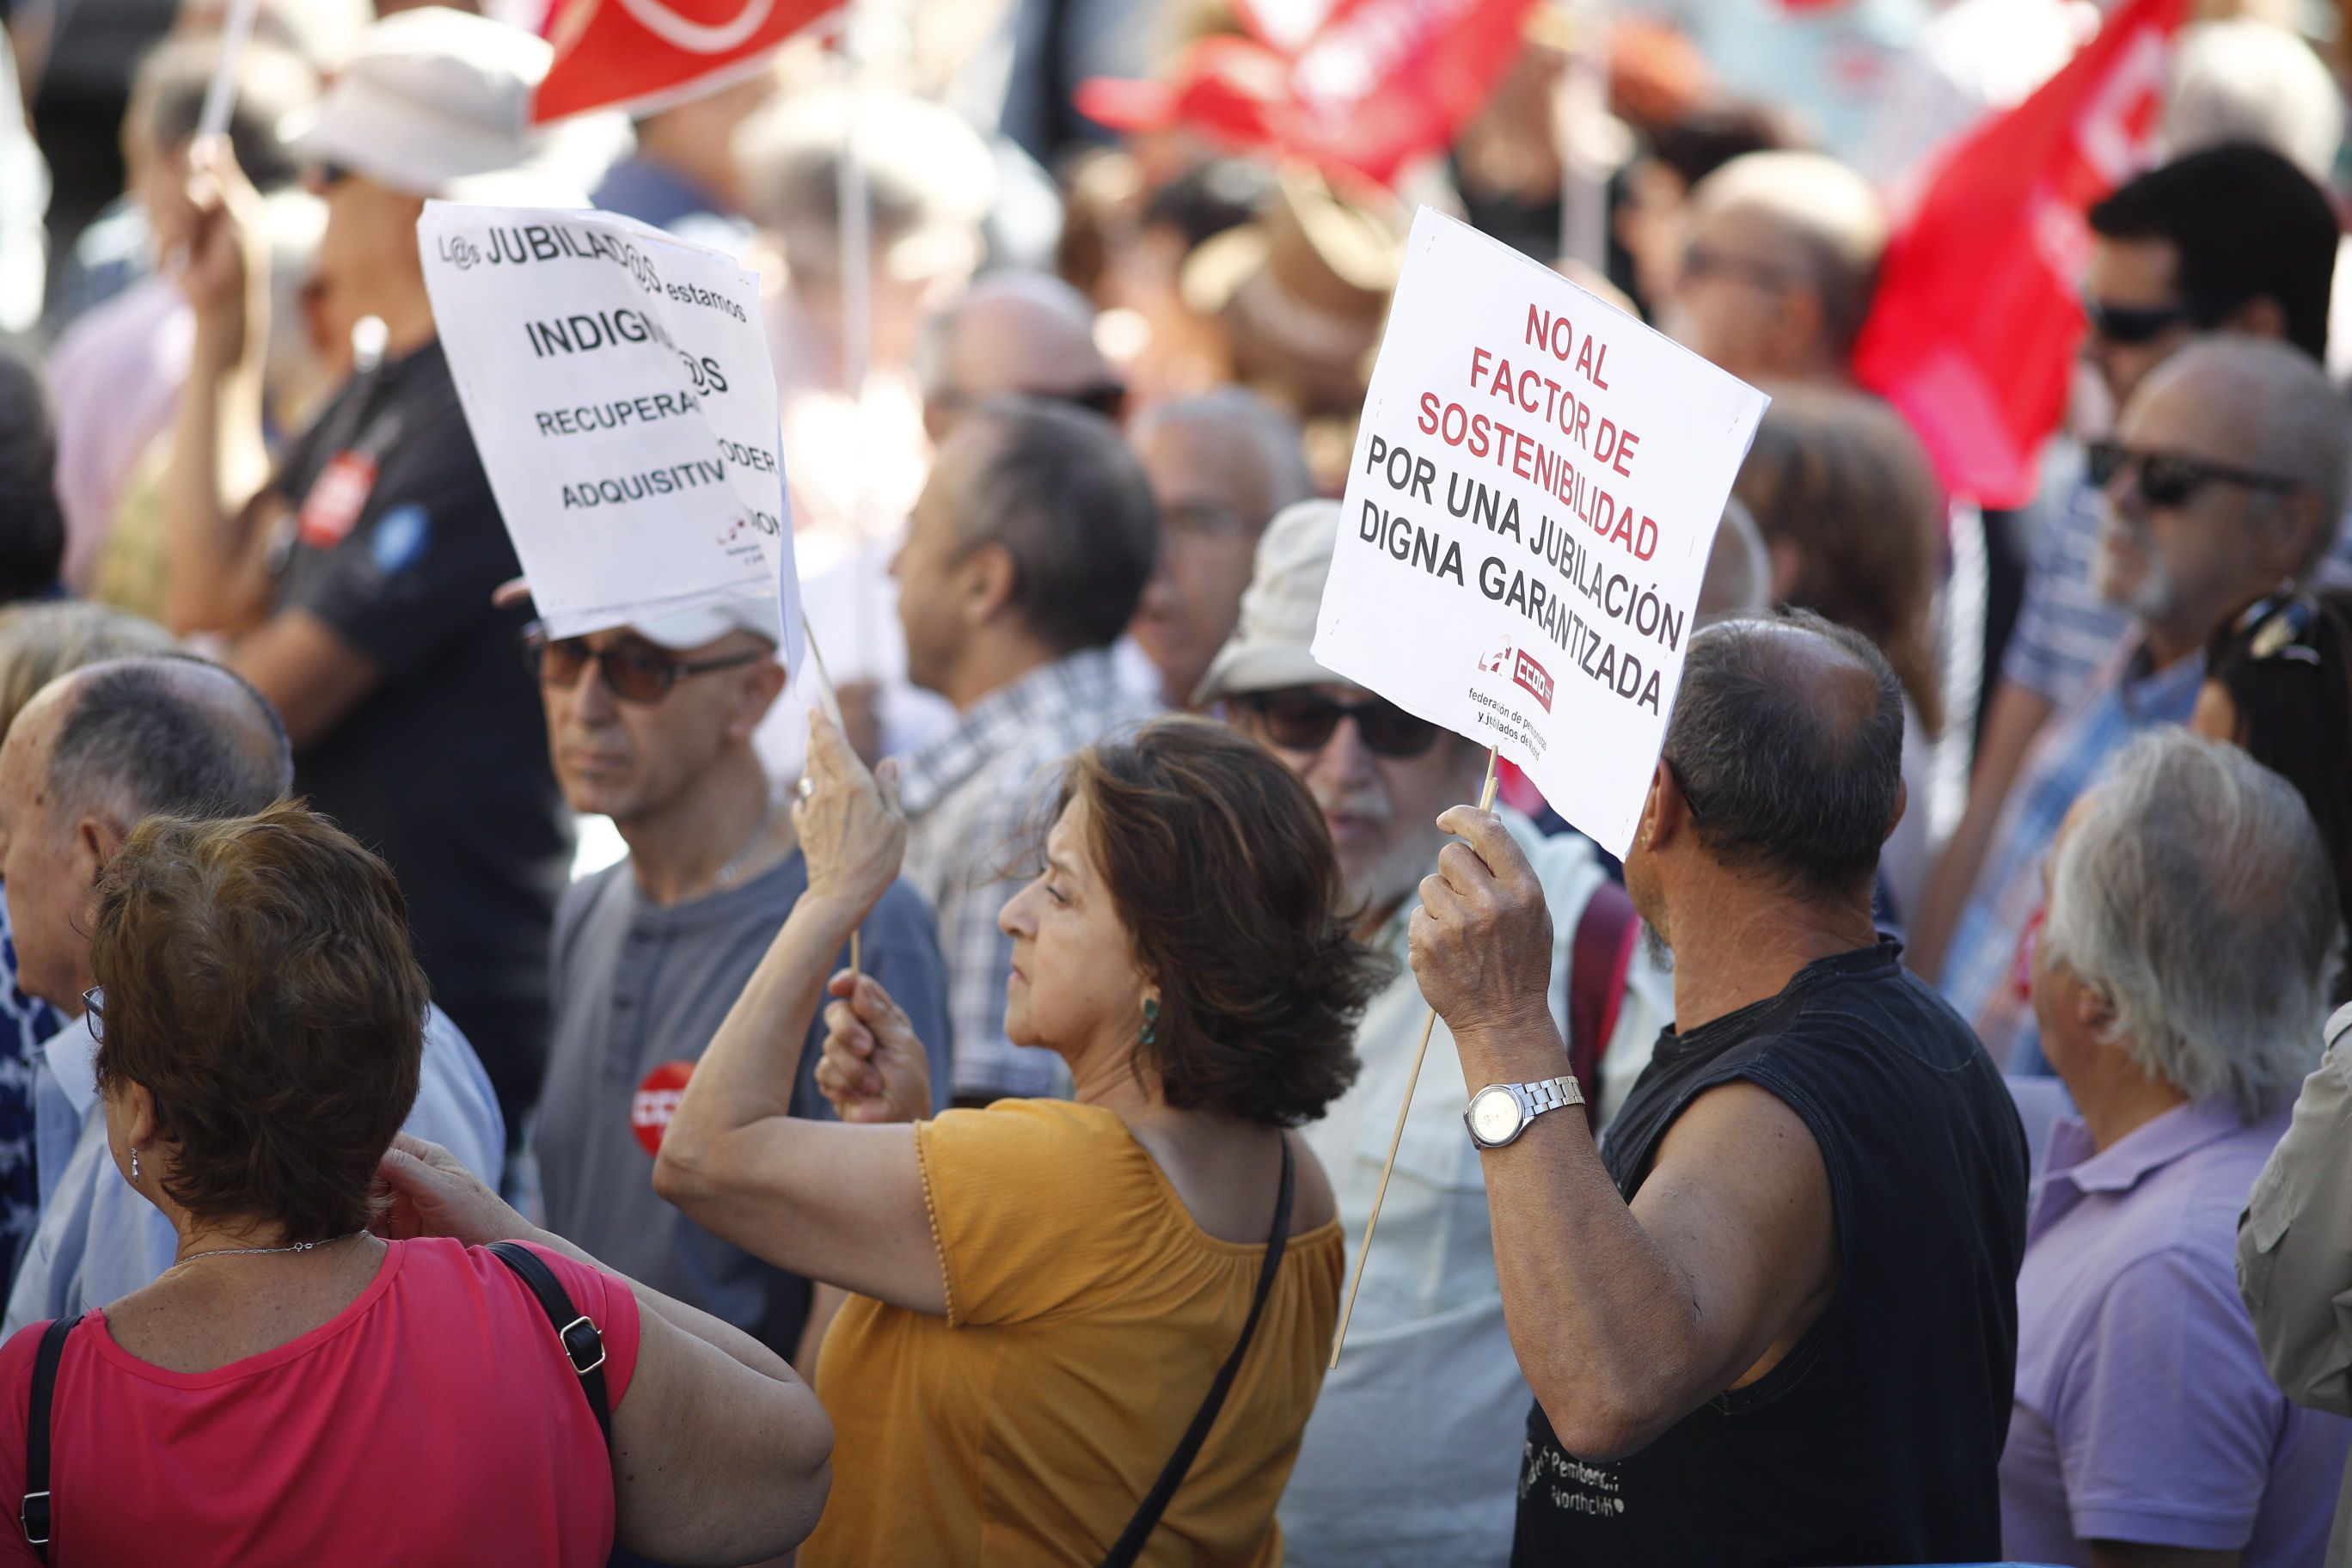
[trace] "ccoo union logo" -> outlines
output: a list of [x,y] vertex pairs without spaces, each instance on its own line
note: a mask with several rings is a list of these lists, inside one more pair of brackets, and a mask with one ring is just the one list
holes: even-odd
[[1511,673],[1514,683],[1529,692],[1548,714],[1551,709],[1554,682],[1549,673],[1522,648],[1516,652]]

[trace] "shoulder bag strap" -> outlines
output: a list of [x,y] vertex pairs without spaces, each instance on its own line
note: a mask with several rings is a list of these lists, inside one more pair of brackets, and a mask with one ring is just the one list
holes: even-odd
[[577,1310],[557,1276],[540,1257],[517,1241],[499,1241],[488,1248],[532,1291],[557,1333],[559,1342],[577,1375],[609,1452],[612,1440],[611,1419],[604,1366],[605,1351],[599,1327]]
[[25,1475],[25,1493],[20,1505],[19,1522],[26,1538],[41,1562],[48,1562],[47,1546],[53,1528],[49,1482],[52,1404],[57,1376],[67,1338],[81,1319],[78,1316],[52,1321],[45,1330],[37,1349],[33,1372],[27,1421]]
[[1629,895],[1619,884],[1604,879],[1598,884],[1580,916],[1571,942],[1569,1005],[1569,1056],[1570,1069],[1586,1089],[1585,1112],[1589,1124],[1596,1126],[1601,1092],[1599,1068],[1613,1033],[1623,995],[1625,978],[1638,934],[1639,921]]
[[1286,1250],[1293,1204],[1295,1172],[1292,1152],[1285,1134],[1277,1205],[1251,1308],[1234,1347],[1215,1377],[1200,1409],[1159,1478],[1102,1562],[1102,1568],[1132,1568],[1212,1429],[1253,1338]]

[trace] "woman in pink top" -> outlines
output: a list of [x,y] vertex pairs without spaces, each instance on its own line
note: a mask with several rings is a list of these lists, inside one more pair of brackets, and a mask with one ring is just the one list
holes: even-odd
[[[426,985],[408,952],[404,901],[386,868],[321,816],[284,804],[256,816],[205,822],[149,818],[112,861],[93,904],[91,1013],[110,1154],[125,1179],[173,1222],[179,1261],[154,1283],[78,1321],[57,1354],[45,1500],[25,1484],[36,1358],[45,1326],[30,1326],[0,1350],[0,1497],[30,1530],[0,1526],[0,1563],[220,1565],[597,1565],[618,1542],[672,1563],[740,1563],[789,1550],[814,1525],[828,1485],[829,1423],[785,1363],[746,1334],[609,1273],[562,1240],[535,1230],[436,1148],[394,1135],[416,1090]],[[521,1240],[601,1336],[602,1367],[579,1374],[543,1303],[509,1264],[473,1242]],[[590,1402],[598,1377],[610,1405],[610,1447]]]

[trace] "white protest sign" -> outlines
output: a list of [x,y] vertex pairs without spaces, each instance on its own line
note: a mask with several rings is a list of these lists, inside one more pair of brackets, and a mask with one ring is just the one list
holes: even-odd
[[1621,857],[1630,847],[1675,699],[1712,537],[1768,398],[1543,266],[1426,207],[1417,216],[1360,426],[1313,654],[1320,664],[1413,712],[1492,746],[1522,768],[1568,821]]
[[613,214],[587,210],[483,206],[428,202],[418,232],[434,313],[465,414],[549,635],[567,637],[732,598],[778,593],[783,617],[783,658],[798,678],[803,620],[779,452],[778,395],[761,321],[757,276],[728,256]]

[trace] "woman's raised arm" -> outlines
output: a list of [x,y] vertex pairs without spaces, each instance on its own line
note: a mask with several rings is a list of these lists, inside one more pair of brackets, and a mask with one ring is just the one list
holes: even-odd
[[835,727],[812,710],[808,782],[793,813],[808,869],[809,884],[698,1063],[667,1130],[654,1175],[656,1191],[708,1230],[779,1267],[909,1309],[943,1315],[947,1306],[945,1281],[930,1226],[911,1126],[847,1125],[789,1116],[803,1047],[834,957],[897,876],[907,832],[888,763],[878,779],[868,773]]

